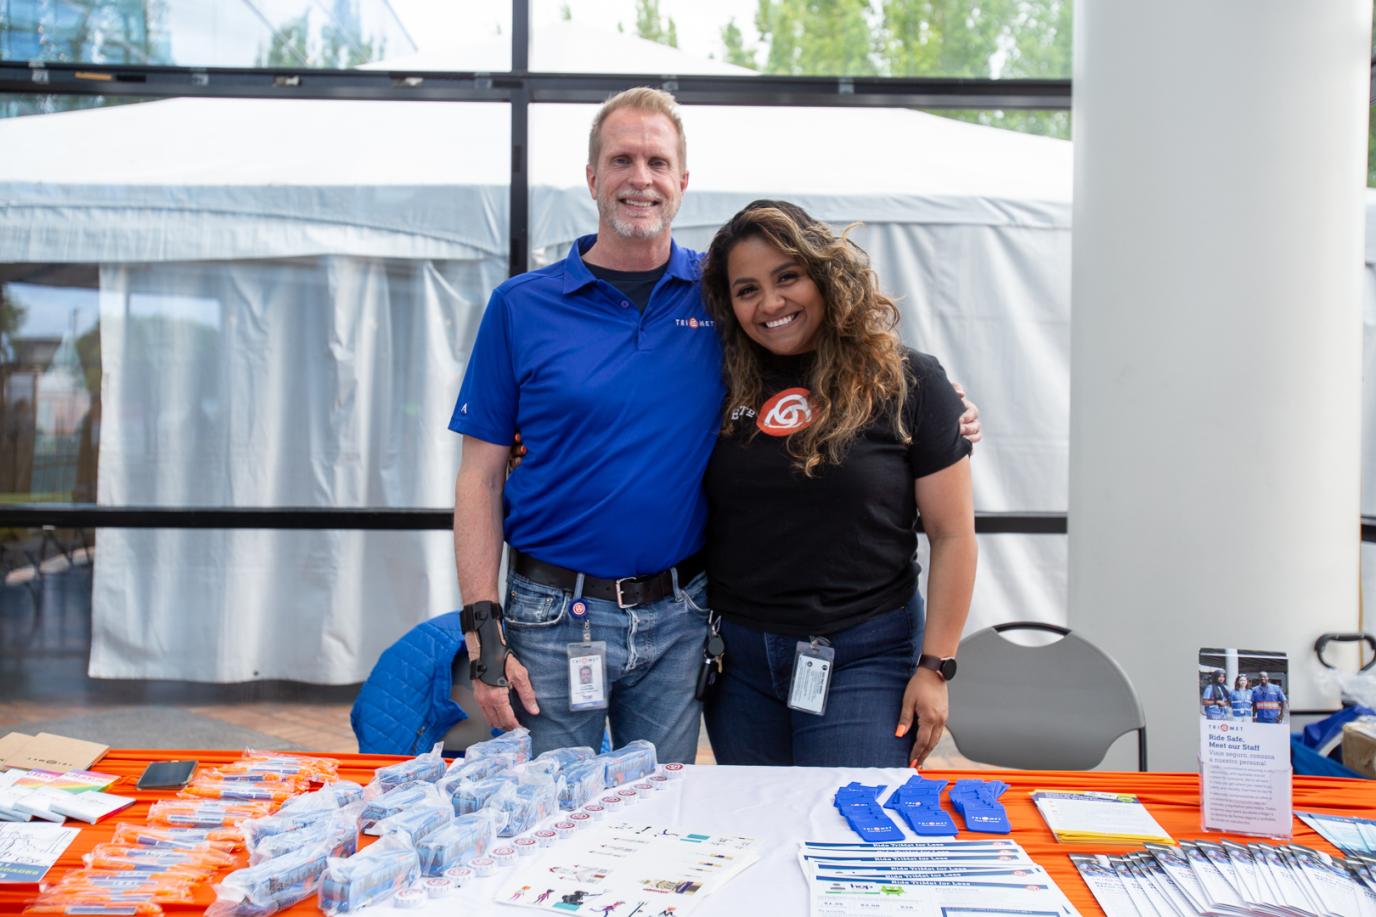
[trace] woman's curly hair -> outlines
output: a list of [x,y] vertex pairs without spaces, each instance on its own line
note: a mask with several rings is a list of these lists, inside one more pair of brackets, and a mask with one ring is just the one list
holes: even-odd
[[787,447],[801,473],[812,477],[821,464],[839,464],[860,432],[880,414],[889,415],[895,435],[905,444],[911,440],[899,409],[915,382],[908,370],[904,350],[895,329],[900,318],[896,303],[878,289],[877,279],[863,250],[790,202],[756,199],[718,230],[708,250],[702,277],[705,302],[722,338],[724,378],[728,392],[721,433],[729,434],[748,419],[732,416],[735,406],[758,407],[763,395],[762,356],[767,352],[747,336],[734,314],[727,261],[734,246],[747,238],[759,238],[797,261],[817,286],[824,302],[824,317],[815,344],[815,356],[807,383],[812,424],[790,436]]

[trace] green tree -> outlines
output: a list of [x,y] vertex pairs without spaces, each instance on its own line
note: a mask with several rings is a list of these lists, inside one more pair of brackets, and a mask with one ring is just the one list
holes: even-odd
[[636,34],[644,39],[676,48],[678,44],[676,24],[672,17],[661,16],[659,0],[636,0]]
[[285,22],[273,30],[267,47],[259,51],[256,65],[262,67],[346,69],[380,59],[385,52],[385,41],[379,38],[364,37],[359,33],[355,19],[350,18],[340,22],[329,22],[321,28],[318,41],[312,34],[309,14],[305,13]]
[[759,69],[754,49],[745,49],[743,33],[733,17],[721,30],[721,36],[724,53],[724,60],[728,63],[752,69]]
[[873,37],[872,22],[874,11],[869,0],[759,0],[755,20],[756,29],[765,48],[764,72],[773,74],[850,75],[871,75],[881,72],[876,61],[876,43]]

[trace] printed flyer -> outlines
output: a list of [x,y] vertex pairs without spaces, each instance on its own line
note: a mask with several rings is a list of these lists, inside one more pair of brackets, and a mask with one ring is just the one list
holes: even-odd
[[1197,695],[1199,703],[1202,828],[1209,830],[1288,839],[1292,832],[1292,800],[1288,687],[1288,659],[1284,653],[1231,649],[1204,648],[1200,650]]

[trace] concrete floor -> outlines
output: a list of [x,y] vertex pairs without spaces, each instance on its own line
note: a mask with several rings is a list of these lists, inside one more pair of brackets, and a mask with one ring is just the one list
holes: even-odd
[[[348,719],[358,685],[322,686],[280,681],[220,685],[184,682],[91,679],[86,673],[91,641],[91,558],[82,552],[70,566],[62,559],[45,565],[41,588],[35,589],[25,576],[11,574],[0,588],[0,733],[47,731],[123,748],[267,748],[346,752],[358,750]],[[960,756],[947,736],[933,755],[928,767],[979,767]],[[705,729],[700,733],[699,764],[715,763]]]

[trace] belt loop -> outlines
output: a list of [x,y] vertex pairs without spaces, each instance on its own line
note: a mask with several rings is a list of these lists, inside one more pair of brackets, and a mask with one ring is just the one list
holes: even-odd
[[572,597],[572,601],[576,601],[582,597],[585,579],[585,574],[580,572],[577,575]]
[[674,600],[680,603],[683,599],[680,588],[677,566],[674,566],[669,569],[673,591]]

